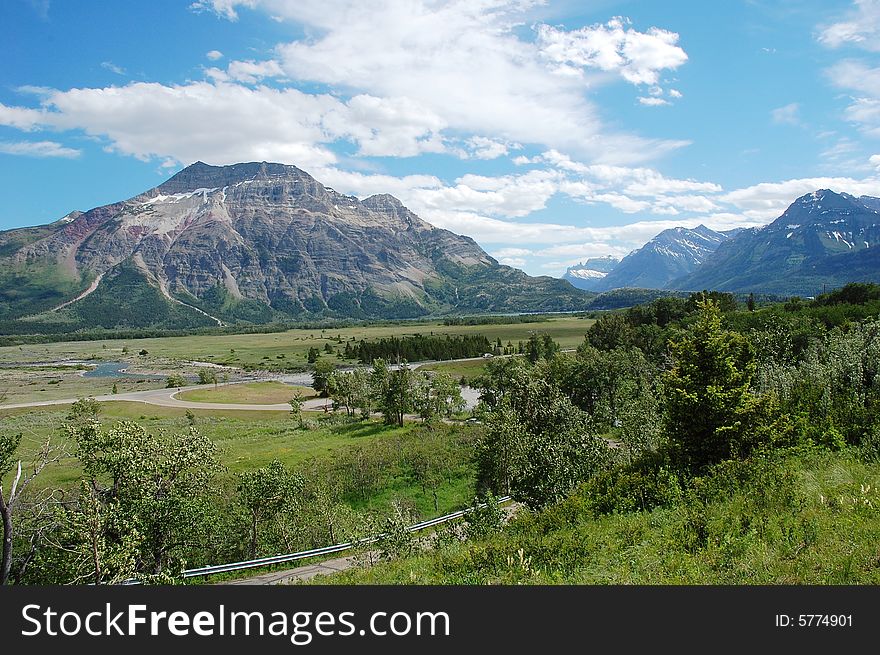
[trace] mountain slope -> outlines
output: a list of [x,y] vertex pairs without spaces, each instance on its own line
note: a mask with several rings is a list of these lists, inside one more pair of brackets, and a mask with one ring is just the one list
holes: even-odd
[[[388,194],[361,200],[335,192],[296,167],[262,162],[216,167],[197,162],[155,188],[131,199],[69,216],[50,225],[0,233],[0,321],[30,316],[31,326],[134,326],[213,325],[218,320],[260,322],[301,316],[378,317],[401,318],[456,311],[526,311],[582,309],[590,297],[563,281],[545,277],[535,278],[497,263],[471,239],[429,225]],[[118,293],[121,276],[134,297],[160,299],[168,311],[159,311],[153,302],[136,304]],[[117,308],[117,319],[107,318],[105,308]]]
[[693,229],[678,227],[664,230],[641,248],[629,254],[609,273],[602,280],[597,289],[602,291],[623,288],[637,288],[660,289],[665,288],[669,282],[693,271],[728,238],[725,234],[714,231],[701,225]]
[[821,293],[824,287],[835,287],[856,281],[880,282],[880,199],[869,197],[858,198],[824,189],[799,197],[781,216],[768,226],[743,231],[719,247],[715,255],[692,273],[670,283],[669,288],[694,290],[708,288],[726,291],[813,295]]
[[588,259],[584,262],[568,268],[562,278],[570,283],[577,288],[590,291],[594,291],[599,289],[605,276],[614,269],[614,268],[620,261],[619,259],[610,255]]

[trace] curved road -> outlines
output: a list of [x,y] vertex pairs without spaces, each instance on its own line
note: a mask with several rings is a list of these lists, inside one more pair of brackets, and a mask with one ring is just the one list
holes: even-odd
[[[193,385],[177,388],[165,388],[125,393],[95,396],[94,399],[100,402],[118,401],[137,402],[156,406],[191,409],[259,411],[290,411],[291,407],[288,403],[272,404],[249,404],[198,402],[178,399],[177,394],[190,390],[205,389],[207,385]],[[76,402],[79,398],[60,399],[0,405],[0,410],[59,405],[68,405]],[[307,411],[318,411],[332,408],[332,401],[324,398],[314,398],[304,401],[302,408]],[[468,408],[473,408],[479,395],[477,391],[466,387],[462,391]],[[278,381],[278,376],[243,380],[217,384],[217,386],[246,383],[272,381]],[[428,362],[411,365],[415,368]]]
[[[199,389],[205,390],[206,385],[193,385],[179,388],[166,388],[108,395],[95,396],[94,399],[101,402],[116,401],[138,402],[158,406],[191,409],[209,409],[263,411],[290,411],[291,407],[288,403],[276,404],[245,404],[198,402],[177,399],[176,395],[182,392]],[[62,399],[0,405],[0,410],[33,407],[73,404],[78,398]],[[303,405],[303,409],[312,410],[320,410],[328,403],[328,399],[309,399]],[[222,386],[226,384],[239,384],[244,382],[269,381],[269,379],[259,379],[240,382],[221,383],[216,386]]]

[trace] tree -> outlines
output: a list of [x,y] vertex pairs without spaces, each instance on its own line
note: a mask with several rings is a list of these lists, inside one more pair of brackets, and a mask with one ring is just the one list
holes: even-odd
[[175,374],[168,377],[166,381],[166,388],[177,388],[187,386],[188,382],[186,378],[181,374]]
[[549,359],[560,350],[559,345],[547,334],[539,334],[532,332],[526,345],[526,353],[527,357],[531,363],[535,363],[540,359]]
[[491,410],[485,415],[485,433],[477,448],[478,488],[489,489],[498,494],[508,494],[532,507],[541,507],[560,499],[593,475],[611,459],[611,453],[605,440],[596,435],[588,415],[576,407],[547,374],[546,364],[532,367],[508,366],[489,370],[496,378],[488,380],[488,396],[491,400]]
[[448,417],[464,408],[465,402],[461,394],[460,386],[452,377],[443,372],[420,372],[414,375],[411,395],[413,408],[423,420],[427,421],[437,417]]
[[292,419],[296,422],[297,426],[301,428],[303,427],[303,420],[302,409],[304,400],[302,394],[297,393],[287,402],[290,404],[291,408],[290,414]]
[[69,412],[66,417],[66,421],[74,423],[84,423],[96,419],[100,413],[101,409],[100,403],[93,398],[81,398],[72,404]]
[[412,407],[413,372],[404,361],[393,370],[383,359],[375,359],[371,373],[371,387],[376,406],[383,415],[386,423],[404,426],[404,416]]
[[[208,496],[212,478],[220,468],[216,458],[214,444],[192,427],[180,434],[151,434],[135,422],[123,421],[104,429],[96,420],[83,424],[69,424],[68,433],[77,446],[76,454],[83,471],[82,482],[93,498],[81,496],[77,508],[71,510],[73,518],[84,512],[87,518],[93,510],[101,513],[88,524],[107,526],[101,538],[106,541],[108,553],[136,549],[138,573],[155,575],[177,570],[183,563],[178,553],[199,540],[209,528]],[[96,501],[100,504],[96,511],[92,505]]]
[[326,359],[320,358],[315,361],[312,375],[313,381],[313,388],[319,393],[320,397],[325,398],[329,397],[330,390],[329,387],[329,379],[332,373],[336,370],[334,364]]
[[594,347],[601,350],[612,350],[618,347],[628,347],[632,345],[634,338],[634,330],[623,314],[616,312],[602,315],[588,330],[586,337],[588,342]]
[[697,304],[699,316],[691,332],[669,343],[674,363],[664,377],[666,395],[665,432],[669,440],[674,458],[682,467],[692,472],[699,472],[709,465],[732,457],[743,456],[762,442],[769,441],[773,433],[784,431],[775,423],[772,398],[755,396],[750,389],[756,366],[752,349],[745,336],[722,329],[720,306],[712,300],[699,300]]
[[206,368],[200,368],[198,375],[198,383],[202,385],[212,383],[216,386],[218,382],[217,372]]
[[[14,528],[13,519],[18,502],[27,488],[51,460],[51,452],[50,441],[47,439],[37,456],[30,473],[23,478],[22,461],[15,456],[22,439],[21,434],[13,436],[5,435],[0,436],[0,519],[2,519],[3,533],[2,555],[0,555],[0,586],[5,585],[10,577],[12,561],[13,533]],[[14,470],[15,472],[7,495],[4,491],[2,481],[3,477]]]
[[270,464],[257,470],[239,474],[237,488],[239,501],[248,513],[250,520],[249,556],[253,558],[257,555],[258,531],[261,524],[271,520],[280,513],[294,508],[304,483],[301,477],[291,472],[278,460],[273,460]]
[[756,308],[756,303],[754,293],[750,293],[747,302],[747,308],[749,312],[754,312]]
[[118,387],[116,382],[115,381],[112,387],[111,393],[114,395],[118,394]]

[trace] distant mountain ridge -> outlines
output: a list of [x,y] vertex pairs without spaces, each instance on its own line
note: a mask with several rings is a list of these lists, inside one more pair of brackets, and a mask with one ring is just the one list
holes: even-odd
[[381,194],[362,200],[336,192],[295,166],[258,162],[217,167],[197,161],[158,186],[128,200],[69,215],[49,225],[0,232],[0,322],[28,317],[28,324],[38,330],[133,326],[188,327],[238,321],[258,323],[299,317],[398,318],[462,311],[555,311],[584,309],[591,296],[556,278],[534,277],[496,262],[471,239],[427,224],[391,195]]
[[604,277],[620,262],[619,258],[609,255],[601,257],[591,258],[584,261],[567,269],[562,279],[566,280],[577,288],[592,291],[598,290]]
[[594,290],[601,291],[624,288],[664,289],[672,281],[696,270],[729,236],[701,225],[693,229],[677,227],[662,231],[644,246],[623,258],[599,283]]
[[720,245],[713,257],[689,274],[672,281],[667,287],[671,289],[696,290],[705,288],[726,291],[810,295],[821,293],[824,288],[841,286],[849,282],[880,282],[880,198],[868,196],[857,197],[827,189],[820,189],[796,199],[780,217],[765,227],[745,230]]

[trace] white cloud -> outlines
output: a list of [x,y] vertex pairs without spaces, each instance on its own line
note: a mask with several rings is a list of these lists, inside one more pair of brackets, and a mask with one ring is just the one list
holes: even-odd
[[744,215],[749,218],[769,222],[776,218],[797,198],[818,189],[831,189],[837,192],[845,192],[855,195],[876,195],[880,184],[880,179],[876,178],[857,179],[842,177],[818,177],[808,178],[792,179],[776,183],[762,183],[733,191],[721,197],[723,201],[729,203],[742,210]]
[[[460,0],[439,4],[420,0],[389,0],[380,4],[340,0],[329,2],[306,0],[294,3],[265,0],[260,3],[266,11],[308,25],[316,36],[277,46],[275,54],[289,78],[339,86],[382,98],[407,98],[443,119],[450,131],[469,133],[499,142],[536,143],[569,150],[592,159],[614,163],[634,163],[655,158],[688,144],[682,141],[647,139],[610,130],[602,121],[595,106],[588,99],[582,78],[553,74],[558,65],[548,60],[540,45],[516,35],[531,3],[514,0],[486,0],[479,2]],[[626,29],[623,71],[629,79],[652,79],[652,71],[661,70],[682,59],[679,54],[670,59],[663,48],[650,45],[673,38],[660,29],[641,33]],[[216,9],[225,16],[237,3],[223,2]]]
[[801,124],[800,113],[800,104],[795,102],[772,110],[771,115],[774,123],[781,124],[785,124],[797,126]]
[[252,160],[268,160],[296,163],[307,168],[335,162],[335,156],[319,143],[330,139],[320,122],[323,115],[342,104],[333,97],[304,94],[294,89],[278,90],[261,87],[251,89],[237,85],[200,82],[177,86],[169,86],[153,83],[132,83],[125,86],[52,92],[42,99],[44,110],[0,111],[0,122],[42,124],[58,130],[81,129],[90,135],[107,139],[113,151],[143,159],[171,157],[186,164],[199,159],[221,164]]
[[629,253],[631,249],[618,245],[613,245],[606,241],[595,241],[595,242],[567,244],[548,247],[536,252],[535,255],[545,257],[572,257],[570,265],[584,261],[585,259],[607,255],[611,255],[622,257]]
[[126,75],[125,69],[109,61],[105,61],[101,63],[101,67],[117,75],[123,76]]
[[238,20],[238,15],[236,9],[237,5],[252,8],[257,7],[258,0],[198,0],[190,5],[190,8],[197,11],[207,10],[211,10],[229,20]]
[[493,257],[499,258],[520,257],[531,255],[532,251],[528,249],[515,247],[509,247],[497,250],[491,253]]
[[0,125],[11,127],[25,131],[29,131],[37,129],[45,123],[44,112],[36,109],[19,107],[11,107],[0,103]]
[[856,91],[880,99],[880,68],[872,68],[857,60],[846,59],[827,69],[826,73],[833,84],[837,87]]
[[4,141],[0,141],[0,153],[14,155],[37,157],[43,158],[48,157],[73,158],[77,157],[81,154],[80,150],[66,147],[59,143],[52,141],[42,141],[34,142],[20,141],[16,142]]
[[358,144],[361,155],[386,156],[411,156],[425,152],[444,152],[446,148],[440,135],[445,123],[433,113],[405,98],[379,98],[362,94],[344,102],[330,95],[307,94],[292,88],[247,87],[239,84],[218,81],[169,86],[156,83],[133,83],[120,87],[73,89],[66,91],[45,90],[41,97],[42,109],[0,106],[0,124],[27,130],[46,128],[61,130],[82,129],[91,135],[108,139],[113,151],[145,159],[171,157],[185,164],[202,159],[216,164],[233,163],[247,159],[272,160],[312,168],[335,162],[336,158],[325,145],[344,138]]
[[595,69],[618,74],[629,83],[657,85],[662,70],[675,70],[689,59],[683,49],[677,45],[679,38],[678,34],[653,27],[644,33],[631,28],[627,19],[617,17],[604,24],[598,24],[571,31],[562,30],[548,25],[539,25],[538,30],[538,45],[544,58],[569,72],[573,66],[577,69]]
[[869,162],[871,166],[875,167],[879,172],[880,170],[880,154],[876,154],[878,155],[873,155],[869,158]]
[[867,136],[880,137],[880,68],[871,68],[862,62],[853,60],[843,60],[825,71],[832,84],[840,88],[857,93],[844,113],[844,117],[857,125]]
[[512,143],[480,136],[474,136],[466,140],[465,147],[466,148],[464,156],[477,159],[488,160],[494,159],[508,154],[511,149],[518,149],[522,147],[520,144]]
[[671,104],[669,101],[662,98],[656,97],[639,97],[638,100],[639,103],[646,106],[662,106]]
[[526,260],[522,258],[512,257],[506,257],[498,260],[501,264],[517,268],[520,268],[526,265]]
[[823,28],[818,38],[821,43],[832,48],[837,48],[847,44],[851,44],[870,51],[880,51],[880,0],[855,0],[853,9],[848,12],[842,21],[837,22]]
[[212,50],[206,53],[206,58],[212,61],[216,61],[224,57],[223,53],[217,50]]
[[457,180],[455,186],[420,190],[418,194],[418,203],[422,208],[437,210],[456,210],[480,212],[508,217],[521,217],[544,208],[547,202],[558,190],[559,174],[553,171],[533,170],[524,174],[493,177],[466,175]]
[[445,152],[446,148],[440,133],[446,125],[442,119],[427,108],[405,97],[395,98],[382,98],[361,93],[345,103],[336,107],[324,117],[323,123],[333,134],[354,140],[359,144],[358,154],[366,156],[387,156],[408,157],[427,152]]
[[249,60],[250,61],[234,61],[230,63],[227,69],[227,74],[230,79],[244,83],[253,84],[265,78],[278,77],[282,77],[284,73],[277,61],[269,60],[257,62]]

